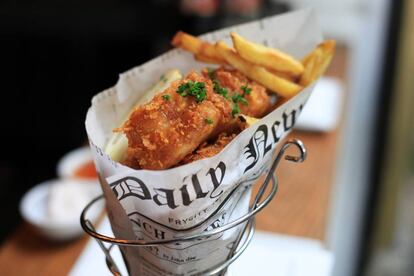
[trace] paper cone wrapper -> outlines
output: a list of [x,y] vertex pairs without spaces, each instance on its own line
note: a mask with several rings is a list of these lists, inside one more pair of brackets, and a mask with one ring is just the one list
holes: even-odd
[[[251,185],[267,170],[272,158],[274,150],[293,127],[314,87],[308,87],[259,121],[242,132],[217,155],[182,166],[166,170],[153,171],[149,170],[135,170],[113,161],[103,151],[106,142],[140,97],[169,69],[179,69],[184,75],[191,70],[199,70],[209,65],[194,61],[192,55],[179,49],[174,49],[144,64],[121,74],[118,82],[115,86],[100,93],[94,97],[86,119],[86,128],[96,167],[100,175],[110,220],[115,236],[122,238],[151,240],[168,239],[206,231],[224,225],[247,212],[249,203]],[[157,246],[153,247],[123,249],[130,275],[189,275],[201,272],[226,260],[238,233],[236,228],[223,233],[197,240]],[[272,47],[278,48],[300,59],[313,49],[322,39],[321,32],[314,13],[310,10],[302,10],[220,30],[202,36],[202,38],[212,42],[223,40],[231,45],[230,31],[234,31],[251,40]]]

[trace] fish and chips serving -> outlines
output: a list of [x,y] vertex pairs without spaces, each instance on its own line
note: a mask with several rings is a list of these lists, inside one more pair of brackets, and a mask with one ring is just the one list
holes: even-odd
[[[147,63],[122,74],[117,85],[95,96],[86,119],[87,132],[106,200],[109,217],[127,216],[126,226],[111,220],[115,235],[127,228],[132,229],[136,239],[152,240],[173,238],[210,230],[227,223],[244,214],[248,209],[251,185],[267,170],[274,150],[294,125],[313,88],[313,84],[324,74],[334,56],[335,40],[323,40],[313,13],[306,10],[273,17],[215,32],[199,37],[180,31],[176,33],[171,42],[175,49]],[[159,246],[156,250],[148,248],[136,249],[135,253],[125,253],[131,275],[190,275],[201,272],[226,260],[239,228],[198,240]]]
[[[220,64],[218,68],[207,67],[200,72],[192,71],[184,77],[177,71],[169,72],[160,81],[167,85],[157,85],[158,89],[150,91],[149,95],[154,97],[143,104],[138,104],[123,124],[114,131],[125,134],[127,140],[114,140],[108,143],[106,152],[115,160],[135,169],[144,169],[161,170],[212,156],[230,142],[247,124],[243,123],[246,116],[251,117],[249,121],[255,121],[271,111],[277,99],[272,100],[272,96],[289,98],[294,96],[321,76],[327,68],[334,53],[335,43],[332,39],[321,43],[301,61],[280,50],[254,43],[234,32],[230,33],[234,48],[227,46],[222,40],[213,44],[181,31],[172,38],[172,44],[194,54],[194,58],[205,63]],[[127,148],[116,146],[120,141],[128,144]]]

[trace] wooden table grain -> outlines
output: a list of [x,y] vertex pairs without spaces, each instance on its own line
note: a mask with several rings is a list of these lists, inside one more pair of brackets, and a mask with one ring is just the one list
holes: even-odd
[[[329,133],[314,133],[293,131],[288,138],[297,138],[303,141],[308,151],[308,159],[303,163],[298,164],[284,161],[280,165],[277,171],[279,182],[279,189],[275,199],[257,216],[257,228],[261,230],[312,238],[324,241],[331,194],[332,183],[339,135],[341,127]],[[33,275],[67,275],[87,242],[89,237],[84,236],[80,239],[64,243],[55,243],[38,236],[32,227],[23,222],[4,243],[1,248],[0,255],[0,275],[16,276]],[[327,74],[341,79],[346,87],[347,49],[343,47],[339,47],[332,64]],[[258,185],[253,189],[257,189]]]

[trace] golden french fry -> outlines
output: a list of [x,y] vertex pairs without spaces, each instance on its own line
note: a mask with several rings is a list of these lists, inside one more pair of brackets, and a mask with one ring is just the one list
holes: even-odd
[[226,62],[245,75],[263,85],[270,90],[279,94],[284,97],[291,97],[298,93],[302,88],[302,86],[285,79],[277,76],[271,73],[264,68],[249,62],[240,57],[234,50],[221,41],[218,41],[215,46],[217,50],[220,54],[226,61]]
[[270,70],[285,73],[293,76],[297,76],[301,75],[304,70],[302,63],[289,55],[277,49],[270,48],[262,45],[251,42],[236,33],[232,32],[231,36],[234,46],[236,50],[242,58],[250,62],[264,67]]
[[200,55],[204,56],[212,60],[214,60],[217,62],[215,63],[225,64],[225,61],[217,51],[215,48],[214,44],[209,43],[207,42],[203,42],[200,49],[199,54]]
[[297,82],[299,77],[298,76],[294,76],[290,74],[283,72],[271,70],[267,69],[267,70],[273,74],[285,79],[289,80],[289,81],[297,83],[295,82]]
[[176,33],[171,42],[173,46],[178,47],[193,53],[196,59],[205,62],[210,63],[225,64],[225,60],[218,54],[213,44],[207,42],[200,39],[196,37],[181,31]]
[[317,48],[313,50],[311,54],[307,56],[304,60],[305,69],[299,81],[300,85],[306,86],[310,84],[315,78],[318,65],[320,62],[322,58],[322,50],[318,48]]
[[181,31],[178,31],[174,36],[171,42],[174,47],[178,47],[183,48],[183,49],[193,53],[198,53],[200,50],[203,42],[199,39],[198,38]]
[[336,42],[333,40],[326,40],[318,45],[314,50],[305,57],[302,61],[305,67],[305,70],[300,79],[299,82],[301,85],[306,86],[310,84],[324,74],[330,63],[334,54],[335,50]]
[[321,50],[322,48],[324,54],[319,73],[319,75],[323,75],[329,66],[335,53],[336,45],[336,41],[334,40],[327,40],[323,42],[317,47],[321,47]]
[[194,58],[198,61],[206,63],[215,64],[226,64],[224,60],[223,59],[219,60],[211,57],[200,54],[194,54]]

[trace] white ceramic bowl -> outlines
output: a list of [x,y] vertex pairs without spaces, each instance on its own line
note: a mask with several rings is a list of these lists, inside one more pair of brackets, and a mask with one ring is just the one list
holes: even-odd
[[[88,162],[92,161],[92,155],[88,146],[84,146],[86,147],[81,147],[73,150],[64,155],[58,162],[57,167],[57,174],[59,178],[80,178],[75,175],[75,171],[82,165]],[[84,179],[86,178],[81,178]]]
[[[80,215],[81,211],[90,200],[101,193],[99,185],[97,181],[60,180],[51,180],[38,184],[26,193],[21,200],[20,205],[20,213],[25,220],[37,228],[42,235],[55,240],[69,240],[78,237],[83,234],[83,230],[80,224]],[[95,224],[103,211],[104,203],[101,202],[94,205],[88,213],[88,218]],[[62,191],[56,190],[59,185],[74,185],[67,189]],[[81,202],[78,206],[73,206],[67,209],[68,205]],[[61,198],[55,198],[54,203],[51,199],[52,194]],[[56,206],[58,204],[66,204],[66,206]],[[60,212],[63,216],[58,216]],[[51,207],[50,204],[56,205]],[[65,201],[65,203],[60,202]]]

